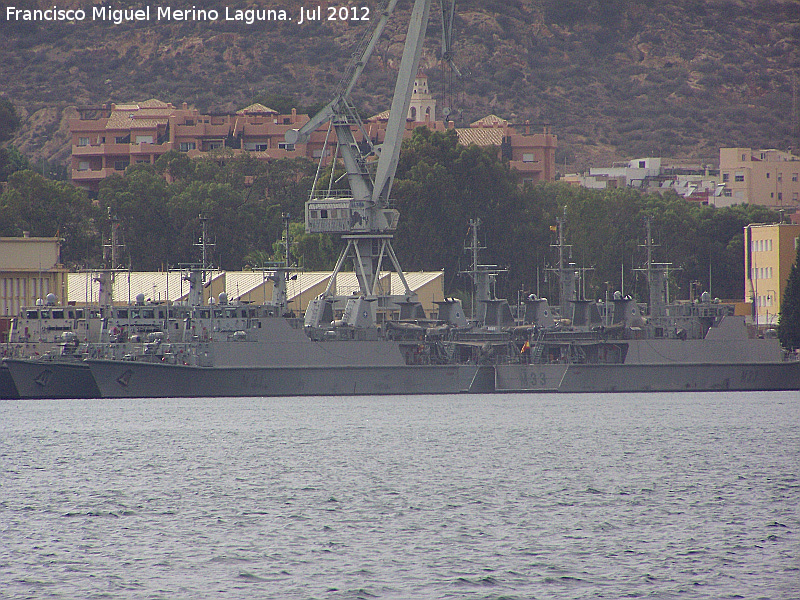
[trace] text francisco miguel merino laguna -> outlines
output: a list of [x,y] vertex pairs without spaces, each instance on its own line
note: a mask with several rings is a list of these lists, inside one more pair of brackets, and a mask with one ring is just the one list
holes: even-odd
[[251,24],[260,21],[294,22],[300,24],[311,21],[369,21],[369,6],[349,6],[301,7],[297,18],[290,17],[285,9],[231,9],[225,6],[222,10],[193,8],[183,9],[176,9],[169,6],[145,7],[134,9],[113,9],[106,6],[93,6],[89,9],[64,9],[57,6],[47,9],[23,9],[12,6],[6,6],[6,20],[10,22],[18,21],[63,22],[103,21],[119,25],[126,22],[151,21],[152,16],[157,21],[203,21],[207,22],[226,21],[235,21]]

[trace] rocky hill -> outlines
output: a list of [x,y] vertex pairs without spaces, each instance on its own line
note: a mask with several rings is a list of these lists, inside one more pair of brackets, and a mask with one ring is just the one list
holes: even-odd
[[[644,154],[714,162],[719,146],[800,147],[797,109],[800,72],[800,10],[795,0],[462,0],[456,5],[456,63],[464,75],[451,83],[452,103],[462,126],[491,112],[515,122],[548,123],[559,137],[558,163],[571,171]],[[328,101],[356,44],[376,24],[378,1],[321,3],[323,20],[329,7],[350,7],[348,14],[365,15],[352,8],[369,7],[370,21],[323,21],[298,24],[299,3],[273,0],[247,1],[214,0],[102,3],[98,0],[62,0],[57,8],[84,10],[84,21],[30,22],[0,14],[0,75],[4,81],[0,93],[11,100],[24,120],[13,143],[34,160],[67,160],[70,151],[67,124],[77,105],[143,100],[154,97],[177,104],[186,101],[204,111],[228,111],[240,108],[261,92],[289,94],[305,105]],[[404,0],[385,33],[353,97],[366,114],[387,109],[411,2]],[[445,80],[438,62],[440,22],[438,2],[434,4],[422,66],[434,94],[442,94]],[[151,9],[149,21],[92,20],[92,9],[101,8]],[[218,20],[156,20],[158,8],[217,10]],[[224,18],[250,8],[284,10],[293,21],[237,21]],[[14,3],[18,9],[53,8],[51,0],[20,0]]]

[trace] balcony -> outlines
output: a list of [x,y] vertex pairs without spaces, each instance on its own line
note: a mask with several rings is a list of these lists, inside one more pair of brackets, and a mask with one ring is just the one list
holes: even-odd
[[121,173],[111,168],[107,168],[95,170],[78,170],[73,168],[71,174],[71,179],[74,181],[90,181],[99,180],[115,173]]
[[72,146],[72,156],[95,156],[103,154],[103,145],[96,144],[94,145],[83,145],[79,146],[75,145]]
[[154,154],[159,155],[164,153],[172,149],[172,143],[156,144],[143,142],[141,143],[133,143],[129,145],[129,151],[131,155],[143,154],[148,155]]

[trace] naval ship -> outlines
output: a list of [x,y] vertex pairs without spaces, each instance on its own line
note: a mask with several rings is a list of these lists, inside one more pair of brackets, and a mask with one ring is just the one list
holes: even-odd
[[[558,262],[561,304],[553,307],[546,298],[530,294],[515,317],[507,300],[496,297],[493,284],[500,270],[477,261],[477,229],[479,221],[471,222],[473,262],[469,273],[475,288],[476,319],[468,321],[459,299],[439,301],[437,320],[426,319],[420,304],[406,298],[395,299],[401,319],[376,326],[368,319],[371,304],[359,295],[348,298],[343,314],[336,320],[334,297],[323,295],[308,308],[304,320],[280,317],[280,310],[262,322],[263,339],[234,338],[195,343],[185,347],[181,364],[157,347],[125,361],[88,360],[88,366],[103,397],[258,396],[536,392],[754,391],[800,389],[800,361],[789,359],[775,336],[761,334],[735,312],[735,306],[711,298],[707,291],[695,300],[667,302],[667,265],[647,264],[651,300],[648,309],[620,291],[604,301],[588,301],[580,296],[579,273]],[[563,220],[559,220],[559,249],[563,248]]]

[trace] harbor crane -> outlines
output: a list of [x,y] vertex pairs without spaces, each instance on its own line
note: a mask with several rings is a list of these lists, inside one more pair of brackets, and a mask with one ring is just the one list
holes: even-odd
[[[352,256],[359,287],[359,297],[348,300],[344,318],[346,324],[358,327],[374,327],[376,303],[389,297],[380,291],[380,271],[384,258],[390,260],[404,287],[403,301],[412,302],[416,299],[407,282],[391,244],[399,219],[399,211],[392,207],[391,193],[415,80],[417,74],[430,12],[431,0],[414,0],[383,144],[374,144],[367,133],[350,96],[397,4],[397,0],[385,0],[379,11],[380,16],[372,35],[364,38],[354,54],[337,89],[333,100],[301,128],[288,131],[285,137],[287,144],[306,143],[312,133],[329,122],[326,146],[332,129],[336,137],[337,154],[341,156],[349,185],[347,193],[318,189],[319,170],[310,198],[305,207],[306,232],[340,234],[347,242],[338,259],[329,283],[324,293],[310,304],[306,313],[305,326],[317,327],[331,320],[334,282],[346,259]],[[361,143],[355,141],[353,129],[360,132]],[[326,154],[323,148],[320,166]],[[333,165],[338,160],[335,154],[332,158]]]

